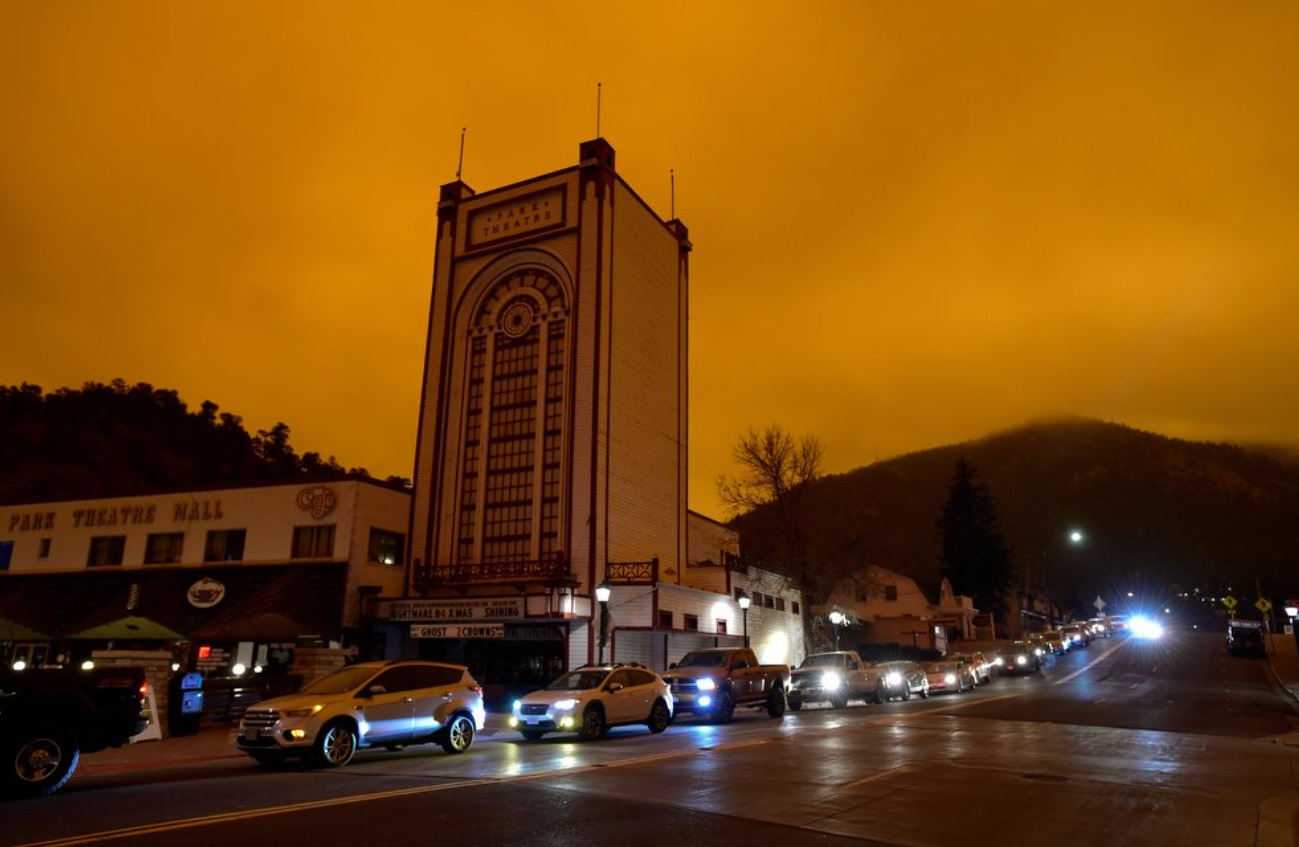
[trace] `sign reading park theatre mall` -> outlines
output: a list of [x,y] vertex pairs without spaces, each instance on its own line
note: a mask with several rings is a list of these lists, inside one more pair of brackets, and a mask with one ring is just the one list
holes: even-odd
[[524,617],[522,598],[478,598],[462,600],[422,600],[392,601],[389,618],[393,622],[411,622],[411,638],[447,638],[456,639],[479,638],[505,638],[504,624],[490,622]]

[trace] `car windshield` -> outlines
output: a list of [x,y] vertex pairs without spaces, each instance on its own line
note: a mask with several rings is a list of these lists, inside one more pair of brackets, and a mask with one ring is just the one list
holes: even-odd
[[808,656],[799,667],[803,668],[840,667],[846,665],[846,656],[832,654],[828,655]]
[[725,653],[703,651],[705,652],[689,652],[677,665],[687,667],[724,667],[727,663],[727,657]]
[[593,689],[599,687],[608,676],[609,670],[578,670],[565,675],[546,686],[546,690],[559,691],[580,691]]
[[377,669],[373,667],[363,667],[358,666],[343,668],[308,684],[301,689],[301,693],[324,695],[334,695],[347,693],[360,687],[377,674]]
[[943,672],[954,671],[957,667],[956,663],[948,662],[933,662],[926,666],[927,670],[934,672]]

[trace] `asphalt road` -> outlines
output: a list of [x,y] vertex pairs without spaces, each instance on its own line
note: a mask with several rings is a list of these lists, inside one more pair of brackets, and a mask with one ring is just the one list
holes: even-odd
[[526,743],[509,732],[480,738],[466,755],[452,757],[435,747],[361,754],[346,768],[266,770],[240,758],[79,777],[53,798],[0,805],[0,845],[162,845],[259,844],[367,847],[461,843],[476,845],[718,845],[789,844],[992,845],[1293,845],[1299,834],[1299,750],[1286,743],[1296,716],[1290,700],[1272,687],[1261,662],[1225,657],[1217,636],[1177,632],[1159,644],[1105,640],[1051,663],[1040,675],[1000,678],[972,692],[838,710],[810,707],[776,722],[757,712],[742,712],[726,727],[681,720],[658,737],[639,727],[614,729],[606,740],[580,744],[562,735]]

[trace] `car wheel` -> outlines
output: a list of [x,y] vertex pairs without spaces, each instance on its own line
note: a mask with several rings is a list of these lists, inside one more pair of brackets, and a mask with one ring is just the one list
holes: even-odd
[[348,764],[356,752],[358,742],[356,731],[346,721],[336,720],[326,725],[316,739],[314,750],[316,762],[325,767],[338,767]]
[[735,706],[732,697],[728,691],[722,691],[717,694],[715,703],[712,710],[711,716],[714,723],[726,723],[730,721],[733,715]]
[[651,732],[656,734],[664,732],[670,722],[671,716],[667,706],[663,700],[659,699],[653,705],[647,722],[647,726]]
[[874,693],[873,698],[874,703],[878,705],[884,703],[887,698],[887,693],[882,682],[877,682]]
[[607,732],[608,728],[603,710],[599,705],[590,705],[584,713],[581,728],[578,735],[584,740],[596,740],[604,736]]
[[801,699],[788,699],[788,705],[789,709],[793,711],[800,711],[803,704]]
[[926,699],[930,696],[930,692],[929,687],[927,681],[926,684],[921,688],[920,695],[922,699]]
[[767,712],[770,717],[777,719],[783,718],[787,707],[787,698],[786,691],[783,685],[777,685],[769,694],[766,706]]
[[440,742],[446,753],[453,754],[461,754],[469,749],[475,737],[475,725],[471,719],[461,714],[452,715],[449,723],[445,729]]
[[543,731],[533,730],[522,730],[521,735],[525,740],[534,741],[540,740],[545,734]]
[[848,705],[848,696],[845,694],[838,694],[830,698],[830,703],[833,708],[842,709]]
[[70,731],[55,725],[39,725],[4,745],[4,770],[3,781],[9,793],[18,797],[43,797],[54,793],[69,780],[79,761],[80,751],[75,737]]
[[904,683],[901,694],[901,699],[908,702],[911,698],[911,693],[910,683]]

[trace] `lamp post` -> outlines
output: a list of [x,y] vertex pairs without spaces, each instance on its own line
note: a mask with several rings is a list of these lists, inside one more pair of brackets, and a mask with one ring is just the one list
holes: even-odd
[[840,632],[839,634],[840,625],[844,622],[845,618],[844,614],[836,608],[829,614],[829,619],[834,628],[834,649],[838,652],[840,645]]
[[604,653],[607,642],[608,632],[608,605],[611,594],[611,588],[607,581],[597,587],[595,591],[596,598],[600,605],[601,615],[598,649],[598,665],[604,665]]
[[751,604],[751,597],[742,589],[737,592],[737,603],[742,611],[743,619],[743,642],[745,647],[749,647],[749,639],[747,631],[747,614]]
[[[1043,575],[1042,579],[1043,591],[1046,602],[1046,613],[1049,628],[1054,628],[1055,624],[1054,610],[1049,587],[1048,547],[1043,547]],[[1072,529],[1067,533],[1066,538],[1071,545],[1080,545],[1085,539],[1084,533],[1078,529]]]

